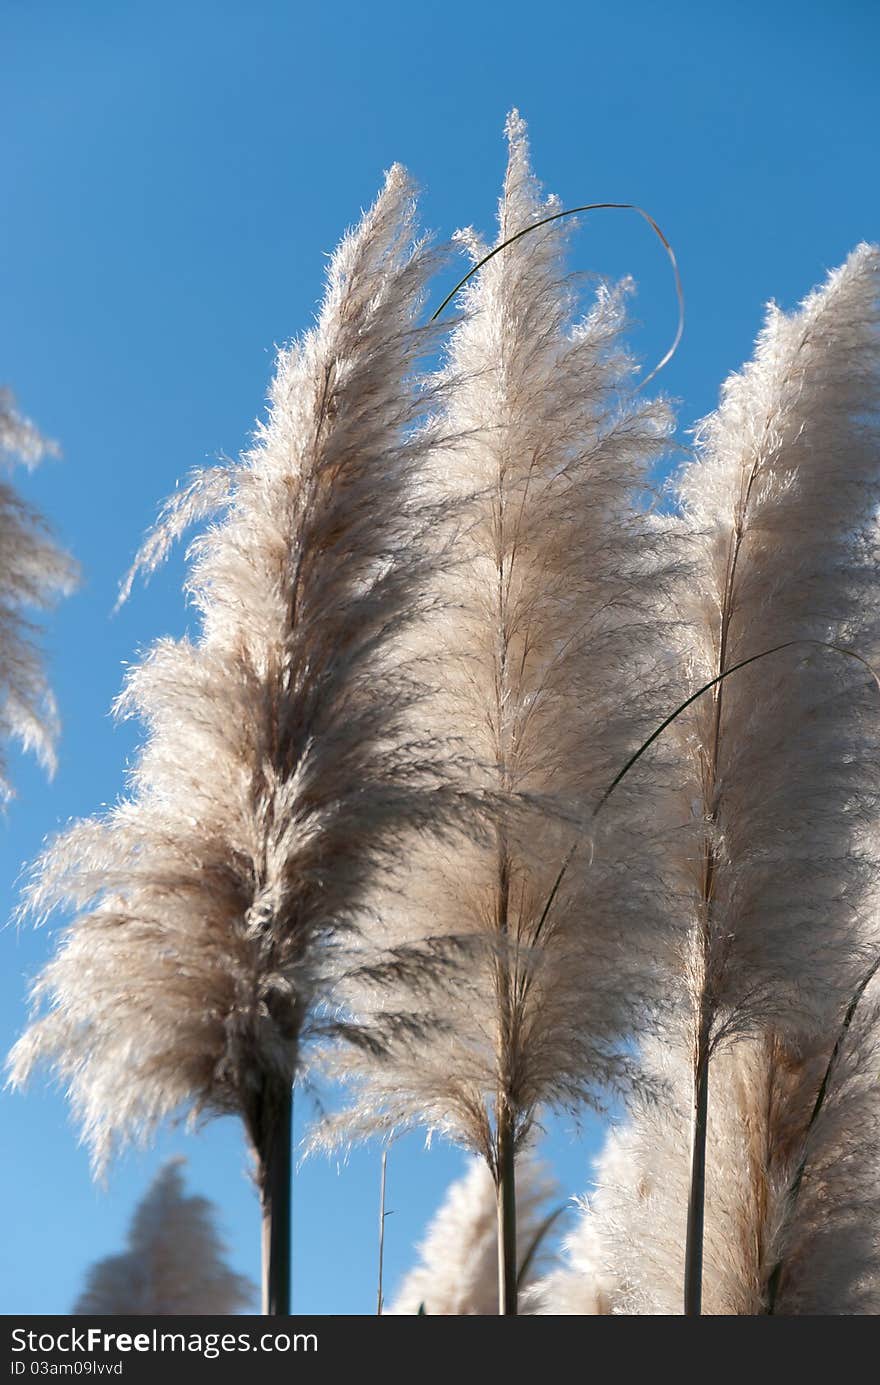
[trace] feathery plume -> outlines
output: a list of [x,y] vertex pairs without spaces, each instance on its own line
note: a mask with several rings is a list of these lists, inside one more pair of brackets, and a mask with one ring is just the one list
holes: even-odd
[[[579,1211],[575,1225],[563,1241],[563,1263],[534,1284],[530,1297],[532,1314],[544,1316],[574,1315],[579,1316],[611,1315],[616,1312],[620,1297],[620,1286],[616,1270],[609,1262],[614,1258],[608,1255],[597,1230],[598,1219],[594,1212],[592,1196],[576,1200]],[[610,1162],[609,1149],[615,1149],[614,1137],[610,1136],[602,1155],[606,1164]]]
[[687,951],[678,970],[685,982],[693,1076],[693,1137],[685,1270],[686,1313],[700,1312],[709,1064],[725,1045],[752,1035],[795,1054],[805,1044],[825,1041],[865,965],[863,920],[877,875],[877,853],[865,843],[865,825],[876,818],[877,686],[853,660],[837,657],[821,643],[873,658],[878,642],[875,517],[880,496],[880,437],[878,433],[878,250],[863,245],[793,314],[771,307],[752,362],[725,384],[720,407],[699,431],[696,458],[679,477],[682,517],[672,522],[690,542],[699,580],[682,585],[680,598],[694,683],[701,684],[767,649],[791,646],[739,670],[674,724],[685,828],[671,838],[669,889],[682,900],[687,922]]
[[[760,1248],[758,1311],[782,1315],[877,1315],[880,1311],[880,1189],[877,1178],[877,1151],[880,1146],[880,1094],[877,1077],[880,1061],[880,998],[875,984],[841,1037],[841,1047],[829,1065],[828,1040],[793,1055],[777,1042],[766,1041],[760,1057],[758,1094],[767,1098],[757,1116],[764,1116],[763,1143],[757,1146],[763,1162],[753,1159],[749,1227]],[[751,1111],[750,1129],[762,1129]],[[820,1106],[816,1096],[825,1081]]]
[[[421,1123],[437,1127],[486,1159],[498,1184],[506,1282],[501,1311],[515,1312],[513,1161],[542,1105],[577,1110],[605,1087],[626,1084],[631,1070],[624,1039],[638,1024],[642,1000],[652,987],[645,958],[662,946],[664,914],[651,857],[628,818],[634,797],[629,783],[609,809],[593,851],[569,857],[591,806],[664,705],[658,659],[657,595],[665,579],[652,531],[633,504],[662,448],[670,420],[665,406],[625,395],[632,367],[621,347],[626,286],[601,290],[588,316],[578,320],[573,286],[564,269],[566,226],[557,222],[518,240],[488,262],[465,289],[462,320],[452,335],[444,378],[450,391],[445,426],[457,442],[444,453],[444,486],[470,516],[456,537],[456,564],[442,573],[442,598],[425,636],[443,660],[444,686],[424,712],[437,736],[453,734],[470,766],[470,786],[497,805],[488,839],[471,838],[415,855],[403,886],[405,907],[387,911],[386,925],[408,943],[423,913],[442,935],[459,937],[473,948],[468,977],[447,999],[448,1032],[425,1043],[406,1033],[383,1065],[365,1064],[360,1102],[343,1133]],[[543,201],[530,168],[524,124],[515,112],[508,121],[509,161],[499,217],[499,242],[558,206]],[[485,250],[469,231],[461,236],[476,262]],[[383,1003],[405,1010],[401,988]]]
[[[279,356],[268,413],[252,450],[225,472],[196,478],[144,546],[139,563],[151,567],[189,520],[215,514],[214,524],[192,547],[188,588],[202,619],[199,640],[160,641],[130,676],[119,706],[144,721],[149,736],[132,776],[131,795],[103,817],[73,825],[37,862],[27,903],[38,916],[65,906],[77,915],[33,990],[37,1017],[12,1054],[13,1080],[22,1082],[37,1061],[47,1061],[65,1082],[99,1168],[118,1142],[147,1136],[159,1121],[180,1111],[240,1114],[256,1154],[265,1223],[264,1305],[287,1312],[291,1084],[306,1062],[309,1043],[340,1031],[332,992],[344,946],[368,916],[372,882],[394,861],[408,833],[440,826],[456,805],[454,790],[437,780],[432,744],[411,732],[411,706],[422,693],[421,674],[414,660],[401,659],[396,645],[427,599],[435,509],[419,479],[434,438],[421,421],[434,402],[413,383],[417,360],[437,337],[417,324],[422,292],[435,260],[422,243],[413,245],[414,191],[402,168],[393,168],[378,199],[335,253],[317,326]],[[367,1041],[373,1048],[384,1041],[377,1021]]]
[[251,1308],[255,1294],[254,1285],[230,1269],[225,1260],[225,1250],[215,1229],[213,1204],[199,1196],[185,1195],[181,1167],[185,1161],[176,1158],[165,1165],[136,1209],[128,1235],[128,1248],[124,1253],[101,1260],[89,1270],[85,1286],[72,1312],[77,1315],[233,1315]]
[[[713,1058],[713,1101],[709,1109],[702,1312],[711,1315],[875,1315],[880,1307],[880,1202],[876,1176],[876,1152],[880,1135],[880,1099],[875,1082],[880,1049],[876,987],[873,1001],[867,995],[841,1042],[838,1061],[828,1070],[836,1035],[829,1033],[794,1050],[776,1037],[746,1038]],[[571,1239],[572,1263],[565,1287],[588,1298],[598,1283],[609,1286],[609,1311],[626,1315],[677,1315],[682,1312],[681,1267],[690,1175],[688,1126],[692,1073],[688,1050],[650,1044],[644,1060],[658,1083],[667,1084],[665,1100],[638,1104],[629,1123],[610,1134],[598,1166],[596,1188]],[[827,1072],[827,1091],[819,1115],[814,1117],[817,1093]],[[552,1304],[552,1278],[541,1297]],[[779,1286],[774,1298],[772,1282],[777,1265]]]
[[[46,682],[41,656],[34,642],[35,629],[24,615],[25,609],[50,607],[58,595],[70,593],[76,583],[76,567],[71,558],[54,545],[42,517],[22,500],[9,483],[0,479],[0,798],[9,798],[12,792],[1,750],[9,738],[17,739],[27,751],[33,751],[49,773],[55,769],[54,747],[57,734],[56,704]],[[0,389],[0,471],[10,468],[18,461],[31,468],[45,455],[56,451],[16,409],[10,392]]]
[[556,1316],[568,1315],[581,1316],[610,1315],[613,1311],[613,1286],[596,1275],[589,1255],[584,1255],[573,1239],[566,1242],[570,1262],[570,1266],[553,1272],[535,1285],[531,1298],[531,1315]]
[[[645,1043],[642,1057],[646,1074],[659,1098],[636,1099],[629,1122],[610,1131],[596,1166],[593,1191],[583,1200],[581,1219],[571,1238],[566,1287],[571,1296],[592,1297],[602,1285],[606,1312],[622,1315],[677,1315],[682,1312],[681,1271],[686,1224],[689,1175],[688,1117],[691,1085],[691,1067],[687,1050],[658,1040]],[[727,1312],[737,1256],[738,1237],[731,1233],[729,1200],[742,1175],[741,1147],[720,1134],[729,1117],[729,1101],[714,1100],[709,1113],[710,1157],[707,1162],[704,1313]],[[722,1087],[721,1073],[741,1063],[743,1046],[721,1054],[713,1063],[717,1086]]]
[[[497,1251],[497,1213],[494,1181],[484,1159],[471,1159],[466,1174],[451,1185],[419,1248],[420,1263],[407,1274],[389,1311],[390,1315],[413,1315],[423,1311],[428,1315],[498,1315],[499,1305]],[[526,1156],[519,1163],[517,1204],[520,1290],[528,1290],[535,1281],[540,1268],[539,1249],[550,1216],[546,1208],[556,1189],[534,1160]]]

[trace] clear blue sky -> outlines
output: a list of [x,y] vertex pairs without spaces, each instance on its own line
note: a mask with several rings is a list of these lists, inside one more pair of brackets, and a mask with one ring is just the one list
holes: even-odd
[[[790,306],[858,241],[880,235],[876,82],[880,12],[873,0],[577,3],[392,3],[388,0],[307,4],[289,0],[76,0],[0,0],[0,377],[65,454],[21,483],[85,566],[85,587],[52,618],[47,648],[65,723],[59,774],[50,786],[27,761],[13,761],[19,794],[0,830],[0,914],[12,909],[18,873],[47,832],[116,798],[135,740],[107,717],[126,662],[157,636],[186,628],[178,560],[112,620],[115,587],[159,501],[194,464],[241,448],[261,407],[275,344],[307,326],[320,291],[324,256],[375,193],[384,167],[401,159],[424,185],[426,222],[443,237],[468,222],[490,231],[503,165],[502,122],[514,103],[529,120],[537,173],[564,201],[635,200],[653,213],[675,243],[689,304],[686,338],[662,385],[679,400],[682,428],[713,406],[721,379],[747,356],[766,298]],[[94,1187],[60,1095],[38,1084],[27,1094],[0,1097],[0,1312],[68,1312],[90,1261],[119,1249],[133,1205],[164,1156],[187,1153],[191,1187],[218,1201],[236,1268],[257,1275],[259,1222],[242,1143],[233,1121],[166,1135],[157,1148],[119,1163],[104,1190]],[[369,1150],[343,1167],[307,1164],[295,1186],[296,1311],[373,1312],[379,1155]],[[636,350],[656,360],[674,331],[675,306],[668,269],[657,244],[637,219],[605,212],[575,235],[577,266],[611,275],[630,271],[638,282]],[[412,1140],[393,1153],[389,1170],[388,1283],[392,1291],[426,1218],[462,1161],[457,1152]],[[49,933],[0,933],[0,1045],[5,1050],[22,1027],[24,984],[48,954]],[[566,1194],[584,1190],[598,1132],[594,1121],[580,1137],[553,1125],[547,1147]]]

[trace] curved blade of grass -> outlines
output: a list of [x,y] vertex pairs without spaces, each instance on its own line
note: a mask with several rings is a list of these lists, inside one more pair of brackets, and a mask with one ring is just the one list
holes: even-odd
[[552,1211],[544,1220],[537,1229],[520,1266],[517,1279],[517,1287],[520,1292],[524,1286],[526,1276],[544,1240],[552,1227],[566,1209],[566,1204],[561,1204]]
[[570,216],[596,210],[626,210],[635,212],[648,224],[662,244],[672,266],[679,311],[677,329],[672,344],[659,362],[637,386],[636,391],[643,389],[671,360],[677,349],[683,336],[685,311],[683,286],[675,253],[669,241],[658,224],[650,214],[636,204],[607,202],[582,205],[555,213],[525,227],[495,247],[476,263],[446,296],[431,318],[431,322],[436,321],[457,294],[481,268],[503,250],[537,229]]
[[[878,957],[861,980],[846,1010],[817,1094],[813,1109],[804,1136],[804,1153],[789,1189],[789,1217],[793,1214],[809,1162],[808,1147],[810,1133],[823,1108],[833,1074],[859,1004],[869,984],[880,968],[880,957]],[[768,1279],[768,1299],[767,1314],[774,1315],[784,1267],[784,1257],[779,1257]]]
[[[592,812],[590,822],[594,821],[621,782],[647,751],[680,715],[703,695],[735,673],[749,665],[782,651],[799,646],[810,646],[827,650],[854,659],[868,671],[880,692],[880,677],[870,663],[855,651],[833,643],[811,639],[796,639],[781,643],[738,662],[701,686],[664,719],[630,757],[602,794]],[[533,938],[533,945],[538,940],[571,861],[582,844],[579,838],[571,847],[562,864],[547,899]]]
[[870,663],[855,651],[833,643],[810,639],[797,639],[782,643],[738,662],[705,684],[675,709],[655,730],[626,763],[603,793],[592,814],[594,819],[628,772],[676,718],[702,695],[742,668],[771,655],[796,646],[805,645],[828,650],[854,659],[866,668],[880,692],[880,677]]

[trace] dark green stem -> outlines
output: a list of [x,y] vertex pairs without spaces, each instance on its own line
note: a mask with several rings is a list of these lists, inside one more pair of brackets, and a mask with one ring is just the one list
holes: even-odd
[[291,1205],[292,1155],[292,1086],[274,1077],[267,1077],[257,1101],[251,1126],[251,1136],[257,1158],[262,1221],[262,1314],[272,1316],[289,1316],[291,1295]]
[[689,1316],[700,1316],[702,1311],[702,1295],[706,1154],[708,1119],[709,1069],[709,1046],[707,1028],[701,1025],[695,1056],[693,1095],[693,1113],[691,1159],[685,1256],[684,1293],[684,1315]]
[[514,1125],[506,1101],[499,1104],[497,1131],[497,1203],[498,1225],[499,1305],[499,1315],[518,1315],[517,1233]]

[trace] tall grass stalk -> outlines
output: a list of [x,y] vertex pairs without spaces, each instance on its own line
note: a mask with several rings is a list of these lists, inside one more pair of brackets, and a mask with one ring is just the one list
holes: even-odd
[[[328,1127],[327,1140],[419,1124],[439,1129],[484,1158],[495,1182],[500,1311],[516,1313],[516,1158],[544,1107],[578,1112],[634,1078],[631,1038],[649,1016],[657,950],[668,942],[655,855],[649,849],[657,768],[644,761],[605,813],[592,861],[577,856],[553,889],[561,858],[601,791],[658,719],[667,691],[662,649],[667,636],[656,605],[673,580],[669,546],[640,509],[650,467],[665,451],[671,416],[666,405],[633,394],[634,365],[622,345],[628,284],[600,287],[584,314],[566,262],[567,237],[556,199],[545,200],[532,172],[523,122],[515,113],[508,123],[509,154],[494,252],[471,230],[459,234],[476,270],[457,299],[461,310],[440,376],[447,399],[441,425],[453,441],[439,453],[445,499],[455,507],[454,562],[438,575],[436,616],[422,632],[443,668],[434,696],[425,703],[425,726],[455,749],[457,764],[449,773],[483,798],[488,831],[413,855],[385,912],[386,927],[400,946],[423,946],[436,934],[455,939],[470,959],[464,977],[438,999],[446,1033],[428,1043],[407,1034],[381,1062],[344,1055],[340,1070],[360,1083],[353,1110]],[[417,1014],[422,1002],[407,980],[384,996],[384,1007]]]
[[361,964],[361,981],[375,991],[411,970],[421,986],[434,965],[431,948],[385,952],[377,896],[406,854],[411,836],[440,837],[462,803],[432,736],[420,732],[413,713],[431,686],[423,661],[406,654],[406,636],[431,607],[436,527],[447,511],[429,497],[426,473],[436,440],[429,419],[440,402],[416,381],[422,355],[437,348],[437,329],[419,326],[434,255],[415,235],[414,193],[405,171],[393,168],[378,199],[331,259],[325,298],[315,327],[279,354],[268,416],[240,461],[196,474],[169,502],[135,565],[150,571],[191,522],[214,521],[191,548],[188,590],[201,620],[197,639],[160,640],[129,676],[119,710],[139,716],[147,731],[126,798],[103,816],[73,825],[34,865],[26,906],[40,917],[62,908],[74,917],[33,989],[34,1019],[12,1054],[13,1079],[22,1083],[36,1063],[47,1062],[67,1088],[99,1169],[119,1144],[148,1137],[160,1121],[184,1112],[239,1115],[253,1150],[262,1211],[264,1312],[289,1313],[292,1089],[305,1063],[341,1032],[374,1056],[403,1031],[431,1030],[430,1018],[376,1012],[367,1031],[342,1005],[337,988]]

